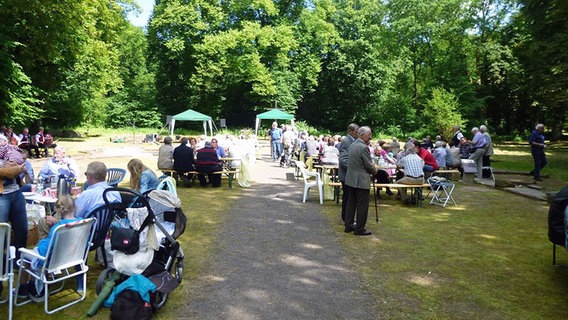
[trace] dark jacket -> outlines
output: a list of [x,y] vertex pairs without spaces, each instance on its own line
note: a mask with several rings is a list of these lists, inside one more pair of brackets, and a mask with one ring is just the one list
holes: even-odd
[[188,172],[194,170],[194,158],[193,149],[186,144],[182,144],[174,149],[173,154],[174,163],[173,166],[175,171],[182,173]]

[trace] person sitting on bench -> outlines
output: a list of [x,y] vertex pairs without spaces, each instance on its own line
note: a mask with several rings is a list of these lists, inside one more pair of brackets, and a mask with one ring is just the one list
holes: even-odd
[[[424,173],[423,169],[424,165],[424,161],[416,154],[416,150],[414,147],[410,147],[405,150],[406,155],[398,162],[397,167],[400,169],[404,169],[404,177],[396,181],[397,184],[403,184],[420,185],[424,183]],[[401,196],[401,198],[406,204],[410,204],[412,201],[407,194],[407,188],[399,188],[399,192]]]

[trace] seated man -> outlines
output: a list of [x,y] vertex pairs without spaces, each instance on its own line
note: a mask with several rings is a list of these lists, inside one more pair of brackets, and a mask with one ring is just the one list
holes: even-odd
[[28,128],[24,128],[22,132],[19,136],[20,141],[18,147],[23,150],[27,150],[29,157],[32,157],[32,148],[35,152],[36,159],[40,157],[39,150],[38,146],[33,144],[32,143],[32,137],[29,133],[29,132]]
[[61,147],[56,147],[52,158],[48,159],[38,174],[43,177],[44,181],[51,177],[63,175],[68,181],[72,179],[76,179],[79,171],[78,167],[74,160],[66,156],[66,152],[65,148]]
[[174,164],[173,153],[174,149],[172,145],[172,143],[173,139],[168,136],[164,138],[164,140],[163,145],[159,147],[157,165],[159,170],[162,169],[173,169],[173,162]]
[[[416,149],[412,147],[405,150],[406,155],[398,161],[397,167],[404,169],[404,177],[396,181],[396,183],[401,184],[424,184],[424,171],[423,173],[424,162],[416,153]],[[400,188],[399,192],[403,201],[407,204],[411,203],[411,199],[408,198],[407,193],[407,188]]]
[[[96,161],[89,163],[85,175],[87,180],[88,186],[76,199],[76,218],[84,218],[93,210],[105,203],[102,195],[105,189],[110,188],[106,181],[107,168],[105,164],[99,161]],[[108,194],[109,201],[114,202],[120,202],[120,195],[113,192]]]
[[194,175],[187,173],[194,170],[194,149],[188,146],[189,138],[183,137],[180,142],[180,145],[174,149],[173,154],[173,167],[176,171],[182,180],[185,187],[191,187],[190,181]]
[[414,141],[415,148],[415,152],[424,162],[423,171],[429,173],[433,172],[439,168],[435,158],[434,157],[427,149],[423,148],[419,142],[418,141]]
[[222,168],[218,156],[216,152],[212,147],[211,142],[206,142],[204,148],[200,149],[197,154],[196,165],[195,163],[196,171],[201,173],[197,175],[202,187],[207,187],[207,182],[204,174],[206,173],[208,177],[209,181],[213,187],[221,187],[221,174],[212,174],[213,172],[217,172],[222,170]]

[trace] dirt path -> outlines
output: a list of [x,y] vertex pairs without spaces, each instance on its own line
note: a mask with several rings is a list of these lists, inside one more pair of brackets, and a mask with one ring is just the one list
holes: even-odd
[[276,162],[258,161],[254,173],[255,182],[252,188],[243,191],[243,197],[236,201],[219,233],[214,255],[210,265],[205,267],[205,276],[196,283],[191,285],[188,305],[180,311],[181,318],[196,319],[379,319],[374,298],[365,290],[360,276],[354,272],[351,264],[345,257],[345,252],[337,240],[338,235],[331,227],[328,220],[318,212],[321,208],[314,193],[306,204],[301,203],[302,183],[286,180],[286,173],[294,170],[279,168]]

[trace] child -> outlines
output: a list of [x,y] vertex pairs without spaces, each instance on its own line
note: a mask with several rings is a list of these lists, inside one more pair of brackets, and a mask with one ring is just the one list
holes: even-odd
[[[49,233],[46,237],[40,240],[34,250],[42,256],[46,255],[49,248],[49,244],[54,234],[55,230],[58,226],[79,221],[81,220],[75,217],[76,208],[74,200],[70,195],[61,195],[55,203],[55,211],[58,218],[50,217],[46,217],[46,226],[52,225],[51,226]],[[38,280],[34,281],[32,280],[24,284],[21,284],[18,290],[18,298],[25,298],[29,297],[34,302],[43,302],[43,283]],[[23,263],[28,263],[33,270],[39,270],[42,266],[42,262],[41,260],[29,257],[22,257]],[[84,287],[80,281],[78,284],[78,291],[82,290]]]

